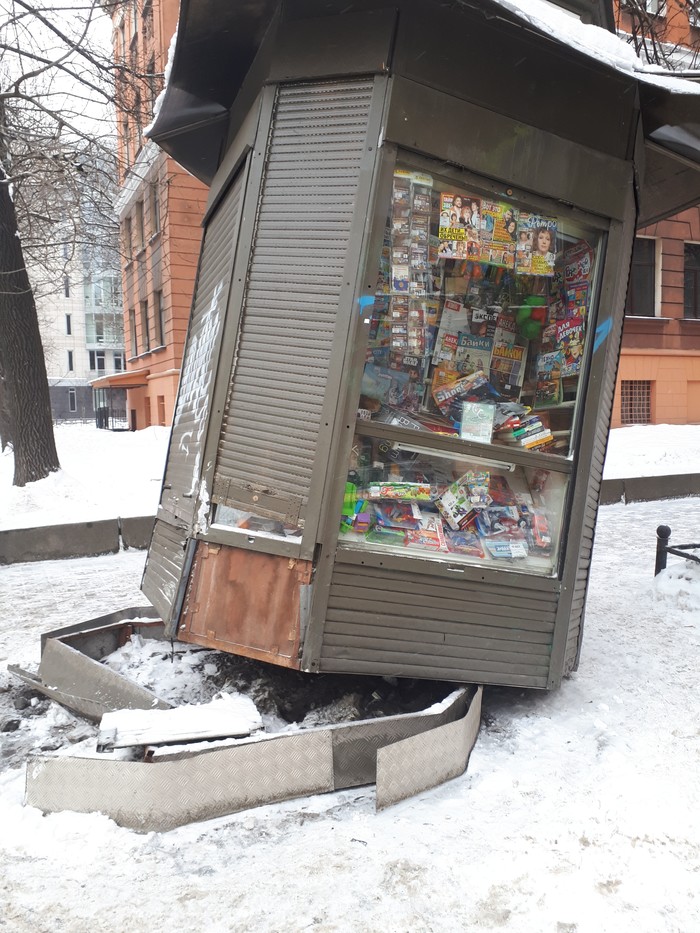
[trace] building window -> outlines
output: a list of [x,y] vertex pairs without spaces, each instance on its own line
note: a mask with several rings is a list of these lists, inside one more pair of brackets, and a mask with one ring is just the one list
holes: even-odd
[[643,0],[643,6],[646,12],[656,16],[661,16],[665,14],[665,0]]
[[133,111],[135,123],[135,132],[136,136],[135,143],[135,151],[138,155],[142,147],[143,142],[142,135],[143,124],[142,113],[142,101],[140,92],[136,92],[134,95]]
[[125,169],[126,170],[130,167],[132,162],[131,155],[130,130],[130,126],[128,118],[124,118],[122,122],[122,136],[124,147]]
[[151,234],[155,234],[159,232],[161,228],[160,217],[160,209],[159,190],[158,185],[154,183],[150,187],[151,224]]
[[684,243],[684,318],[700,319],[700,244],[694,243]]
[[156,337],[158,342],[158,346],[165,346],[165,316],[162,290],[158,290],[154,292],[154,298],[155,318],[157,330]]
[[133,252],[133,243],[132,222],[130,217],[128,217],[124,220],[123,231],[124,251],[127,262],[131,260]]
[[150,351],[150,333],[148,307],[148,300],[140,302],[141,314],[142,337],[143,351],[146,352]]
[[77,413],[77,397],[75,388],[68,388],[68,405],[70,413]]
[[115,351],[113,356],[114,372],[120,372],[124,370],[124,354],[120,352]]
[[623,425],[642,424],[651,424],[651,402],[652,382],[648,380],[621,380],[621,421]]
[[63,280],[64,297],[69,299],[70,295],[70,281],[68,275],[64,275]]
[[105,351],[99,351],[89,350],[89,367],[91,371],[105,372]]
[[143,5],[142,20],[143,21],[142,30],[144,41],[153,37],[153,7],[152,0],[145,0]]
[[636,237],[634,244],[625,312],[626,315],[639,316],[655,316],[656,302],[656,239]]
[[65,314],[66,328],[66,335],[72,335],[72,323],[70,314]]
[[134,309],[129,309],[129,329],[131,353],[132,357],[138,356],[138,342],[136,330],[136,317]]
[[144,211],[143,201],[137,201],[135,209],[135,224],[136,246],[136,250],[140,251],[144,248],[145,242]]
[[74,362],[73,353],[72,349],[67,351],[68,363],[68,371],[71,372],[74,370]]
[[158,395],[157,398],[158,423],[161,427],[166,425],[165,405],[165,397]]

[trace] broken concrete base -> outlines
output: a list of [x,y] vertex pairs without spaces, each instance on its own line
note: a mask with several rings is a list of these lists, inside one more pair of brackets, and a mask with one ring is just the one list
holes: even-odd
[[214,818],[241,810],[306,795],[327,792],[377,781],[377,808],[382,808],[464,773],[479,729],[482,687],[472,693],[462,687],[431,711],[263,737],[259,740],[211,750],[177,754],[144,762],[115,761],[105,758],[35,757],[27,764],[26,803],[47,812],[67,810],[104,813],[123,826],[146,832],[168,830],[190,822]]

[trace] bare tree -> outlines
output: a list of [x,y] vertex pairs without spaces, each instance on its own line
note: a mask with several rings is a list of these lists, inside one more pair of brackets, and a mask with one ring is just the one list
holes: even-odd
[[[108,248],[117,228],[111,205],[116,179],[113,108],[116,70],[112,59],[108,21],[98,0],[75,4],[65,0],[0,0],[0,436],[3,446],[10,442],[14,455],[14,484],[20,486],[44,477],[59,468],[53,433],[48,386],[34,295],[56,287],[56,275],[38,276],[36,270],[54,268],[57,254],[70,263],[78,251]],[[143,81],[121,64],[118,74],[123,101],[130,97],[129,81]]]
[[700,66],[700,44],[697,38],[697,29],[700,25],[700,0],[616,0],[616,26],[623,35],[627,35],[637,54],[648,62],[668,70],[698,70]]

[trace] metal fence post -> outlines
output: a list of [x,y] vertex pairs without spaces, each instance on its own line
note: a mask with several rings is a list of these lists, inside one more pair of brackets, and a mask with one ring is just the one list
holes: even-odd
[[671,533],[670,527],[665,525],[659,525],[657,529],[656,559],[655,564],[655,576],[659,574],[662,570],[666,569],[667,561],[667,550],[666,550]]

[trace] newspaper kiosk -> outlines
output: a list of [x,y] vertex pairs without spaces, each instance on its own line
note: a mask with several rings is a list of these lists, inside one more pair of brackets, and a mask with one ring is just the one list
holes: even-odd
[[613,35],[604,31],[606,3],[594,28],[543,3],[525,21],[507,0],[444,5],[438,2],[258,2],[209,15],[209,5],[183,1],[171,79],[151,136],[211,188],[200,265],[162,494],[142,588],[179,639],[313,672],[352,672],[553,689],[577,664],[634,229],[700,200],[700,98],[689,82],[640,74]]

